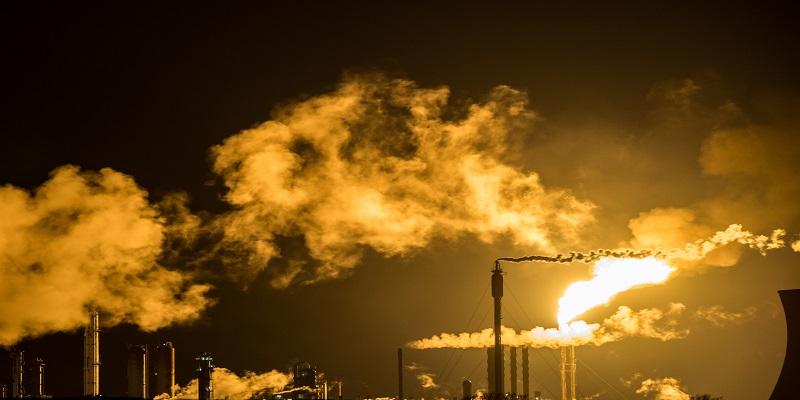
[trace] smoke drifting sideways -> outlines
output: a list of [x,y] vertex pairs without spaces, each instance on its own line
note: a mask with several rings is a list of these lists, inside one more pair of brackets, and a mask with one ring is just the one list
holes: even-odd
[[[220,398],[234,400],[241,400],[250,399],[259,394],[268,394],[280,392],[289,385],[292,380],[292,374],[273,370],[259,374],[247,370],[242,377],[225,368],[217,367],[212,371],[212,384],[215,398]],[[176,389],[174,398],[165,394],[155,397],[156,400],[179,399],[198,399],[198,379],[193,379],[187,385]]]
[[334,91],[283,106],[273,113],[273,119],[234,135],[211,149],[214,172],[221,176],[228,190],[224,198],[233,209],[215,221],[223,238],[219,246],[231,259],[231,273],[248,278],[266,269],[268,262],[282,254],[275,242],[278,237],[302,237],[311,259],[289,260],[286,267],[271,268],[273,287],[284,287],[294,283],[309,283],[344,276],[356,266],[367,247],[385,256],[401,256],[427,245],[434,238],[452,239],[469,233],[488,243],[503,235],[519,245],[556,252],[555,244],[575,244],[580,230],[593,220],[594,203],[576,198],[565,190],[545,187],[537,174],[514,165],[513,145],[529,133],[536,116],[528,107],[526,94],[506,86],[495,87],[484,101],[462,107],[448,106],[448,88],[420,88],[412,81],[368,74],[347,76]]
[[429,372],[428,368],[413,362],[405,366],[406,369],[413,372],[419,384],[422,389],[435,389],[439,387],[439,385],[435,380],[436,374]]
[[[628,337],[641,337],[666,341],[685,338],[691,331],[678,327],[678,320],[685,310],[685,306],[680,303],[671,303],[666,310],[651,308],[635,311],[626,306],[619,307],[615,313],[600,323],[587,323],[583,321],[575,321],[559,328],[550,328],[536,327],[530,330],[517,331],[508,327],[502,327],[501,338],[504,345],[517,346],[527,346],[535,348],[556,348],[572,345],[576,346],[589,345],[600,346],[607,343],[616,342]],[[493,329],[488,328],[478,332],[454,334],[446,333],[410,342],[406,346],[415,349],[460,348],[460,349],[493,347],[494,343]]]
[[639,388],[634,391],[638,394],[645,396],[653,395],[654,400],[691,400],[691,396],[680,386],[680,382],[676,378],[668,377],[662,378],[649,378],[642,380]]
[[206,296],[209,285],[191,283],[191,274],[166,268],[158,263],[166,230],[163,217],[155,206],[148,202],[147,193],[138,186],[131,177],[107,168],[96,172],[81,171],[75,166],[64,166],[53,171],[48,181],[31,193],[10,185],[0,186],[0,304],[0,345],[11,345],[26,337],[33,337],[57,331],[71,331],[86,324],[88,310],[96,309],[102,313],[104,326],[130,322],[147,332],[172,324],[193,321],[211,302]]

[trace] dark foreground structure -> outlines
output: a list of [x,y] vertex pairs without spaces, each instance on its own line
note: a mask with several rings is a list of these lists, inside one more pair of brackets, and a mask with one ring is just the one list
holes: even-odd
[[794,289],[779,291],[785,314],[787,327],[787,344],[785,357],[781,373],[769,400],[788,400],[797,399],[800,392],[800,342],[800,314],[800,289]]

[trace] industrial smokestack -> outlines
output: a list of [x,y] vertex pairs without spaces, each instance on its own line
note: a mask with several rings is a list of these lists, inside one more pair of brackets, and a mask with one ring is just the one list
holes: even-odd
[[37,357],[33,362],[32,366],[29,370],[32,376],[29,380],[29,389],[25,391],[27,395],[31,397],[41,398],[44,397],[43,383],[44,377],[44,368],[45,364],[43,360]]
[[472,384],[470,380],[465,378],[462,383],[462,400],[470,400],[472,397]]
[[155,396],[166,393],[171,397],[174,397],[175,377],[175,348],[172,342],[166,342],[162,344],[156,345],[151,353],[151,357],[150,368],[152,369],[151,396]]
[[403,359],[402,348],[397,348],[397,352],[398,384],[398,400],[404,400],[403,387]]
[[12,387],[11,394],[12,398],[20,398],[25,395],[25,391],[23,378],[24,364],[24,351],[20,350],[19,351],[15,351],[11,354],[12,362]]
[[530,400],[530,385],[529,354],[529,347],[522,347],[522,372],[523,398],[526,400]]
[[515,399],[517,394],[517,351],[516,347],[511,346],[509,349],[510,355],[509,359],[510,365],[510,384],[509,391],[511,395],[512,399]]
[[127,359],[127,397],[132,398],[148,398],[148,350],[146,345],[129,345]]
[[339,381],[338,384],[338,400],[343,400],[343,394],[342,385],[342,381]]
[[501,336],[501,308],[502,304],[501,300],[503,295],[503,272],[498,261],[492,274],[492,295],[494,299],[494,337],[495,341],[494,364],[494,374],[495,390],[489,395],[501,400],[504,396],[503,357],[503,352]]
[[95,397],[99,396],[99,369],[100,363],[99,340],[99,312],[93,311],[90,315],[89,323],[85,329],[84,334],[84,355],[83,378],[83,393],[84,397]]
[[495,393],[495,375],[494,360],[495,362],[494,353],[494,347],[487,347],[487,377],[488,391],[487,396],[490,397]]
[[198,361],[197,375],[198,383],[198,400],[213,400],[212,372],[214,368],[213,363],[213,358],[208,353],[204,353],[199,357],[195,359]]
[[793,289],[791,290],[782,290],[778,292],[784,309],[787,327],[787,343],[785,356],[781,372],[778,380],[771,395],[770,400],[782,400],[795,399],[800,390],[800,382],[797,378],[800,374],[800,342],[797,341],[800,334],[800,289]]

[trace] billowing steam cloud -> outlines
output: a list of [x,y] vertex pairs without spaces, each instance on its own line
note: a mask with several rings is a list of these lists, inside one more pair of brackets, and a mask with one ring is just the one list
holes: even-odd
[[800,240],[799,240],[792,242],[791,248],[796,252],[800,252]]
[[[259,374],[247,371],[242,377],[225,368],[217,367],[212,371],[212,383],[215,398],[235,400],[244,400],[249,399],[258,394],[271,394],[282,390],[292,381],[292,375],[275,370]],[[187,385],[176,390],[175,399],[198,399],[198,380],[193,378]],[[165,394],[155,398],[159,400],[166,400],[170,397]]]
[[187,274],[165,268],[157,264],[166,232],[162,217],[148,201],[146,192],[137,186],[132,178],[110,169],[103,169],[98,172],[82,172],[77,167],[65,166],[52,171],[50,179],[32,193],[9,185],[0,187],[0,304],[0,345],[11,345],[23,338],[59,331],[73,330],[85,324],[89,308],[101,311],[104,326],[126,322],[134,324],[145,330],[154,330],[174,323],[195,320],[210,301],[204,297],[210,286],[190,283]]
[[[557,348],[570,345],[600,345],[621,340],[626,337],[643,337],[665,341],[684,338],[689,334],[689,330],[678,328],[678,319],[686,307],[680,303],[671,303],[667,310],[651,308],[634,311],[626,306],[620,306],[616,312],[601,323],[589,324],[583,321],[576,321],[560,329],[537,327],[531,330],[523,330],[518,332],[511,328],[503,327],[501,331],[503,344],[513,346],[528,346],[536,348]],[[494,346],[493,332],[490,327],[479,332],[454,334],[446,333],[408,343],[409,348],[420,349],[451,348],[482,348]]]
[[285,271],[276,272],[272,285],[280,288],[294,282],[309,282],[338,277],[356,265],[366,247],[388,256],[401,255],[426,245],[434,237],[452,238],[470,233],[487,242],[505,234],[518,244],[554,251],[554,242],[573,243],[580,229],[592,220],[593,203],[577,199],[564,190],[545,188],[536,173],[524,171],[505,160],[515,157],[507,148],[528,131],[535,116],[528,108],[526,94],[505,86],[496,87],[484,102],[472,104],[465,109],[448,108],[448,88],[420,88],[408,80],[365,75],[348,77],[335,91],[286,106],[274,113],[274,119],[232,136],[212,149],[213,167],[230,190],[224,198],[235,209],[220,220],[224,238],[222,248],[231,253],[246,254],[235,261],[246,264],[251,275],[265,268],[270,260],[280,255],[275,243],[277,236],[302,237],[314,262],[290,262]]
[[653,400],[690,400],[691,396],[681,388],[680,383],[677,379],[670,377],[666,377],[664,378],[649,378],[642,381],[640,386],[635,392],[644,396],[654,395]]

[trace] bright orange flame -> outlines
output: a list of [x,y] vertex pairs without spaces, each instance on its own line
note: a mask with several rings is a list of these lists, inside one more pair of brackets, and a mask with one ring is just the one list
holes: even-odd
[[651,257],[641,259],[621,258],[602,258],[594,264],[594,275],[590,281],[579,281],[570,285],[559,300],[558,322],[560,330],[568,330],[570,321],[597,305],[606,304],[617,294],[638,286],[661,283],[665,281],[675,269],[662,260]]

